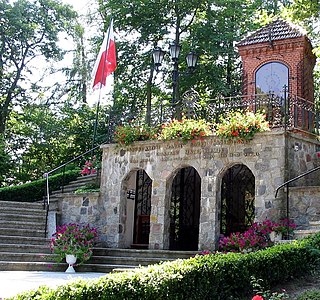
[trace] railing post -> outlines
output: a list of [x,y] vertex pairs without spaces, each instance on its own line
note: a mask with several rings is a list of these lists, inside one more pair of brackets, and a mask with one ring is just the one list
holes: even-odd
[[286,211],[287,227],[287,239],[289,239],[289,220],[290,216],[289,209],[289,183],[287,183],[286,186]]

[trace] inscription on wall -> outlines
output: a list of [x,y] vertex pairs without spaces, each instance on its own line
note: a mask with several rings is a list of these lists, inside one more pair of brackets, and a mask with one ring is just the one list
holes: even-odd
[[[255,157],[260,156],[260,152],[253,150],[248,143],[237,145],[239,144],[232,144],[227,141],[222,141],[219,139],[212,138],[211,140],[201,141],[197,141],[187,146],[182,143],[172,143],[159,145],[143,146],[135,146],[126,148],[126,150],[120,150],[121,153],[126,152],[132,153],[129,159],[130,163],[151,163],[158,159],[162,161],[192,160],[199,159],[204,159],[208,160],[213,159],[220,159],[230,157],[230,158],[235,157],[237,158],[242,157]],[[115,162],[120,162],[117,158]]]

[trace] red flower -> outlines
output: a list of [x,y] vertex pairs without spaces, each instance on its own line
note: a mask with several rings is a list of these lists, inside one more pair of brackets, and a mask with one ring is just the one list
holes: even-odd
[[255,295],[252,299],[253,300],[264,300],[264,298],[263,297],[259,295]]

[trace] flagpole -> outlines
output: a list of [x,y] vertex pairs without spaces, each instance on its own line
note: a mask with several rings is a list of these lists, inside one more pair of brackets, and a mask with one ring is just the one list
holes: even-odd
[[[98,102],[97,103],[95,119],[93,136],[92,143],[92,148],[90,149],[93,149],[95,145],[94,146],[95,142],[97,133],[98,119],[100,107],[101,95],[102,83],[100,83],[99,90]],[[110,34],[111,28],[113,24],[113,19],[111,19],[108,31],[107,40],[105,51],[108,51],[109,46],[110,42]],[[106,59],[104,59],[102,71],[101,76],[102,77],[101,80],[102,81],[104,74],[105,69]],[[92,150],[92,158],[94,154],[93,151],[95,150]],[[106,58],[108,55],[109,54],[106,54]]]

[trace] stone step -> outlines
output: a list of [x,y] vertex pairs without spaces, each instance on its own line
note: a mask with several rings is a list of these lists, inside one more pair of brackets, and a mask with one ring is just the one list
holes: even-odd
[[29,216],[45,216],[46,214],[46,210],[42,209],[42,206],[36,209],[30,208],[21,207],[17,206],[18,207],[1,207],[1,209],[0,213],[3,214],[15,214]]
[[[34,202],[24,202],[6,201],[0,201],[0,207],[2,211],[2,208],[11,207],[15,208],[32,209],[43,209],[43,203],[42,201]],[[21,210],[20,211],[21,213]]]
[[66,269],[66,264],[58,263],[40,262],[34,261],[36,262],[31,262],[11,261],[4,261],[0,260],[0,270],[3,271],[44,271],[48,272],[53,271],[55,272],[60,271],[65,271]]
[[7,235],[21,237],[21,236],[26,237],[45,237],[45,230],[39,230],[20,228],[10,228],[0,227],[0,235],[4,236]]
[[16,236],[0,235],[0,244],[18,244],[37,245],[47,245],[50,243],[50,239],[43,237],[32,237],[20,236]]
[[195,251],[183,251],[161,250],[152,250],[134,249],[100,248],[94,248],[94,255],[97,256],[130,257],[139,257],[154,258],[167,259],[188,258],[192,257],[198,253],[200,252]]
[[37,245],[17,244],[8,244],[0,243],[0,252],[11,252],[14,250],[15,253],[33,253],[50,254],[51,252],[50,248],[49,243],[45,245]]
[[12,228],[19,228],[39,230],[44,230],[44,223],[40,222],[42,223],[29,222],[21,220],[19,221],[8,221],[0,220],[0,229],[1,227]]
[[62,188],[58,190],[52,192],[52,195],[58,194],[63,192],[64,193],[72,192],[78,189],[78,188],[82,188],[87,185],[97,183],[98,181],[97,175],[87,175],[89,176],[84,176],[80,177],[75,181],[73,181],[63,187],[63,190]]
[[28,253],[4,252],[0,252],[1,261],[7,261],[26,262],[45,262],[49,264],[50,263],[54,261],[53,256],[52,254],[44,253]]
[[166,258],[160,259],[162,258],[143,257],[139,257],[111,256],[92,256],[89,261],[89,263],[94,264],[108,264],[125,266],[127,265],[140,266],[138,265],[145,266],[153,264],[157,264],[163,261],[175,260],[173,259],[175,258]]
[[22,221],[40,223],[45,224],[46,217],[45,213],[44,215],[26,215],[15,213],[5,213],[1,211],[0,212],[0,219],[3,221]]

